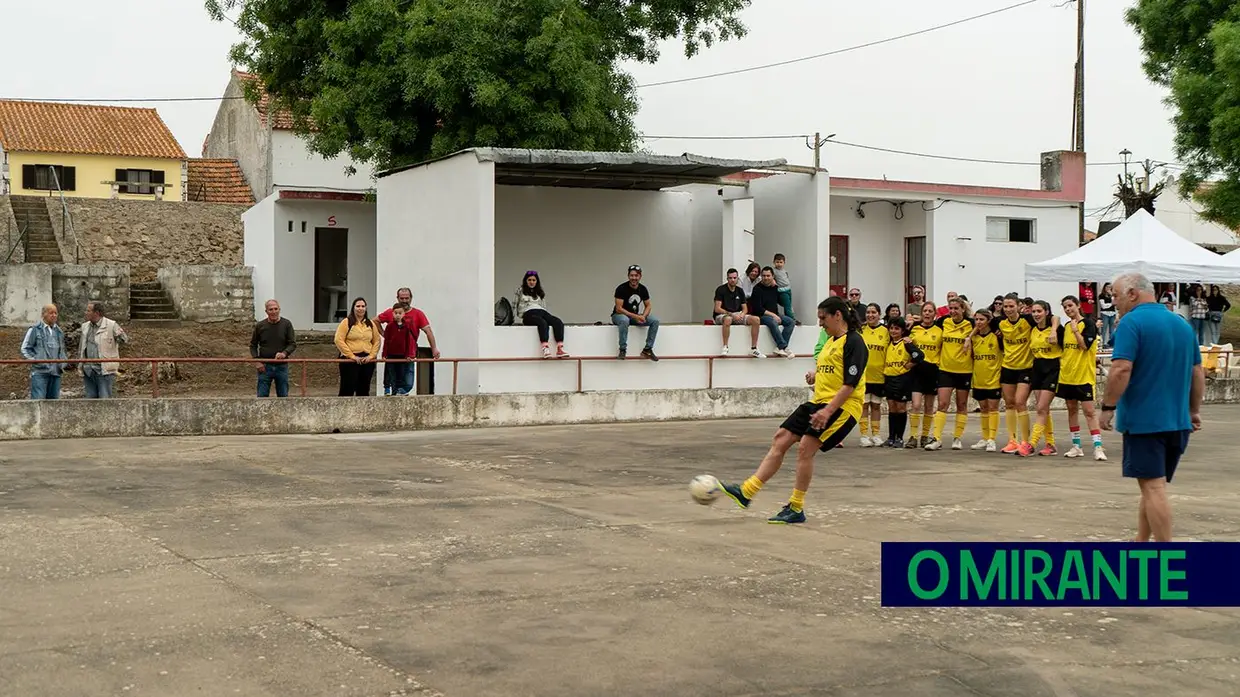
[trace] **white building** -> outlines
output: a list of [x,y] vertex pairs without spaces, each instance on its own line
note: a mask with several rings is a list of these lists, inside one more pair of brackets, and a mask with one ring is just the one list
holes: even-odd
[[[655,350],[662,356],[713,356],[719,353],[720,329],[702,325],[711,315],[713,293],[728,267],[742,269],[751,258],[767,266],[776,252],[787,255],[797,315],[805,324],[794,332],[791,349],[804,357],[817,341],[815,307],[833,288],[862,287],[866,302],[903,302],[909,287],[923,284],[940,303],[950,289],[967,295],[982,307],[995,295],[1013,290],[1055,299],[1076,290],[1074,284],[1023,284],[1023,264],[1055,257],[1077,246],[1077,209],[1084,193],[1084,155],[1061,151],[1044,155],[1040,190],[836,178],[808,169],[786,167],[782,161],[749,162],[634,154],[478,149],[379,174],[375,278],[380,298],[390,298],[399,286],[413,286],[415,303],[428,313],[445,356],[468,358],[536,357],[538,344],[534,327],[493,325],[496,299],[512,297],[526,269],[540,272],[552,312],[569,324],[566,347],[574,355],[600,358],[584,365],[580,380],[584,390],[783,386],[799,383],[809,360],[766,359],[692,360],[615,362],[616,328],[610,324],[613,289],[624,281],[628,265],[641,264],[661,328]],[[578,375],[574,360],[460,365],[455,387],[460,393],[576,390]],[[732,331],[733,356],[749,347],[745,331]],[[631,355],[643,344],[645,329],[630,329]],[[453,367],[439,365],[436,382],[451,383]],[[774,346],[764,327],[760,345],[768,354]]]
[[1175,178],[1170,178],[1162,194],[1155,203],[1155,218],[1182,237],[1199,245],[1230,252],[1238,244],[1236,232],[1216,223],[1206,220],[1200,216],[1200,205],[1181,194],[1179,184]]
[[367,195],[374,187],[373,169],[343,156],[327,159],[309,151],[305,142],[293,130],[293,119],[287,112],[271,109],[266,97],[255,106],[243,98],[243,85],[258,80],[251,74],[233,71],[211,130],[204,143],[203,157],[236,160],[258,203],[243,216],[245,227],[245,264],[254,268],[256,316],[263,315],[262,304],[269,298],[280,299],[283,314],[299,328],[331,329],[354,297],[366,297],[375,307],[375,205]]

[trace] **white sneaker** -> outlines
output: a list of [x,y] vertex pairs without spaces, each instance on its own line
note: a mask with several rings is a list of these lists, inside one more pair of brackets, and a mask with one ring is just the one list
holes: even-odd
[[721,356],[725,356],[729,355],[729,347],[727,346],[722,346],[720,354]]
[[870,437],[866,436],[860,437],[860,446],[863,448],[867,448],[875,446]]
[[796,357],[794,353],[790,351],[785,351],[785,357],[789,359],[792,359]]
[[1107,459],[1104,449],[1100,446],[1094,448],[1094,459],[1097,461],[1106,461]]
[[952,445],[952,450],[963,450],[962,440],[959,438],[954,438]]
[[750,355],[754,358],[758,358],[761,359],[766,358],[766,355],[762,353],[759,349],[755,347],[755,348],[751,349]]
[[971,447],[972,450],[982,450],[986,448],[989,442],[987,439],[980,440]]
[[986,445],[985,452],[997,452],[997,447],[996,443],[993,439],[986,441]]
[[773,355],[778,356],[785,356],[788,354],[782,349],[776,348],[773,353]]
[[1079,458],[1083,456],[1083,452],[1080,447],[1075,445],[1065,452],[1064,456],[1068,458]]
[[941,449],[942,445],[938,439],[932,437],[929,438],[927,443],[924,447],[925,450],[930,451],[936,451]]

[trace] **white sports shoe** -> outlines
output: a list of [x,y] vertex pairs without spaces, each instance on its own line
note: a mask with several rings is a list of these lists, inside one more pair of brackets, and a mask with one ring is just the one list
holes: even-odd
[[873,447],[873,444],[869,436],[862,436],[860,439],[860,447],[865,448]]
[[792,359],[796,357],[794,353],[790,351],[786,351],[784,355],[789,359]]
[[962,450],[963,448],[962,440],[959,438],[954,438],[952,445],[952,450]]
[[729,347],[727,346],[722,346],[720,354],[721,356],[725,356],[729,355]]
[[1068,458],[1081,458],[1084,454],[1082,450],[1079,446],[1074,446],[1065,452],[1064,456]]
[[992,439],[987,441],[985,450],[988,452],[997,452],[997,443]]
[[1107,457],[1104,450],[1100,445],[1094,449],[1094,459],[1097,461],[1106,461]]
[[972,450],[981,450],[985,449],[988,445],[989,441],[985,439],[980,440],[971,447]]
[[752,348],[750,354],[752,357],[761,359],[766,358],[766,355],[761,352],[758,348]]

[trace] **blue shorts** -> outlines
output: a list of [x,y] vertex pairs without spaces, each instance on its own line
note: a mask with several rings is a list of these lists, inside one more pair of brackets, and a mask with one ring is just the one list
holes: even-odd
[[1168,483],[1172,480],[1180,459],[1187,447],[1191,431],[1173,431],[1149,434],[1123,434],[1122,468],[1123,476],[1132,478],[1145,479],[1165,478]]

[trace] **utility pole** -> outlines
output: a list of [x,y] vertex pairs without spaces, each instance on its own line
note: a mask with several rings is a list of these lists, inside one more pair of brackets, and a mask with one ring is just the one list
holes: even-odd
[[[1075,0],[1077,5],[1077,53],[1074,98],[1074,150],[1083,154],[1085,153],[1085,0]],[[1082,199],[1079,210],[1079,234],[1078,246],[1083,246],[1085,242],[1085,203]]]
[[830,141],[830,139],[835,137],[835,133],[829,135],[825,138],[822,138],[820,132],[816,132],[813,137],[815,139],[811,145],[808,137],[806,137],[805,145],[814,152],[814,166],[815,172],[821,169],[821,149],[823,145]]

